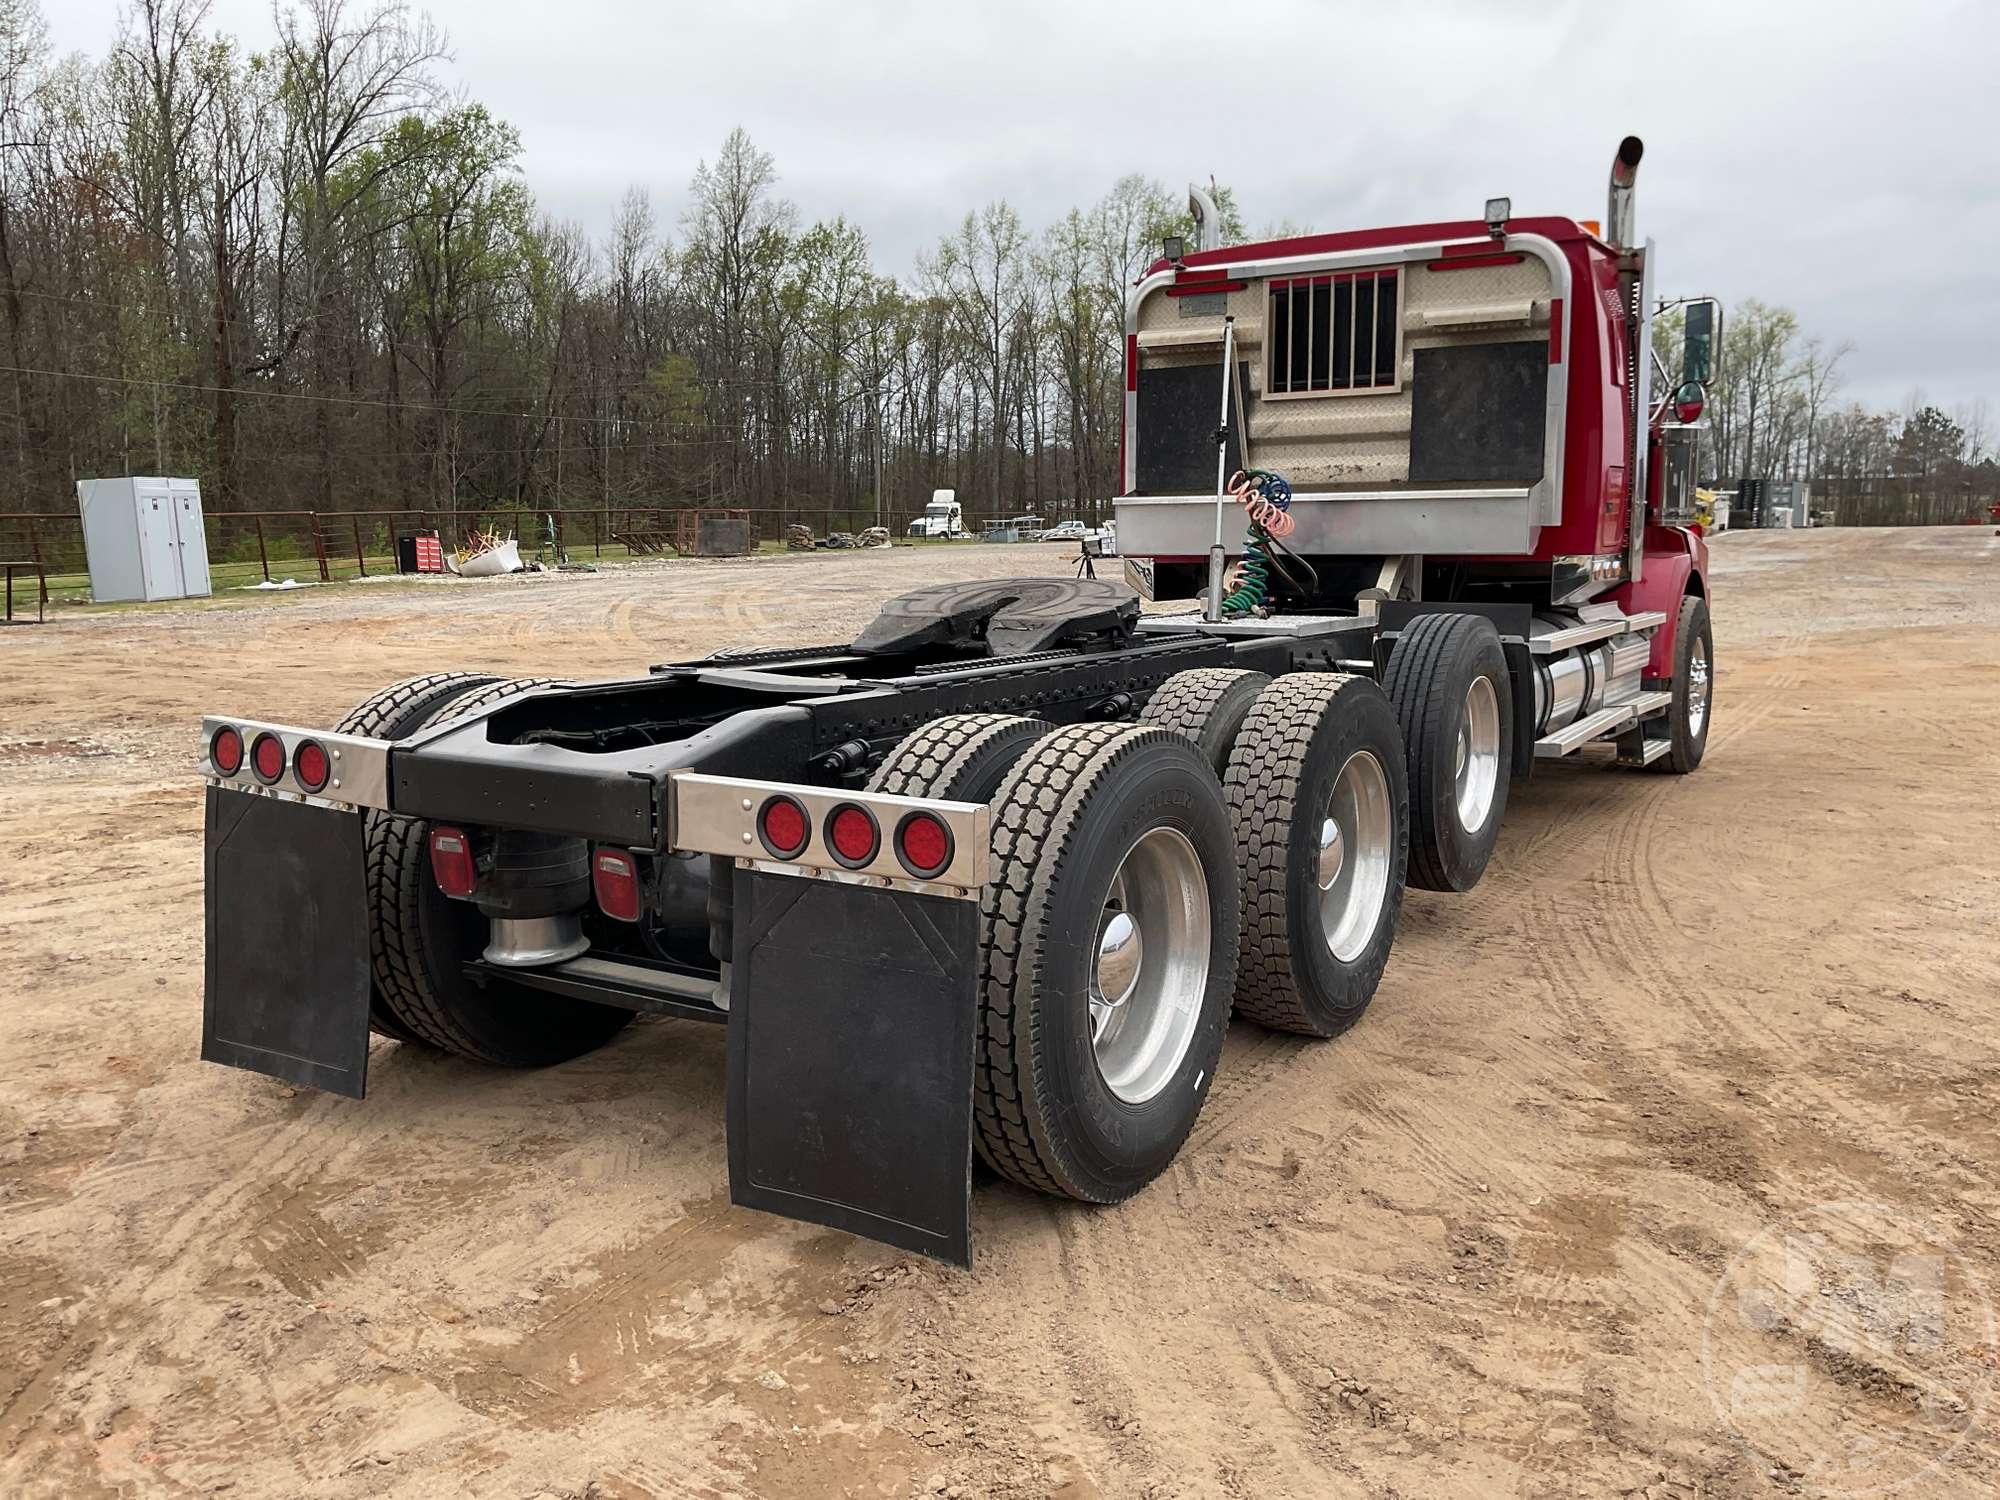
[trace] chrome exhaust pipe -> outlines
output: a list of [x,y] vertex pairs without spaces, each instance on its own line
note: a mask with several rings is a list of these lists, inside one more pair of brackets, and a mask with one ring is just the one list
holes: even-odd
[[1627,136],[1621,141],[1611,168],[1604,230],[1607,242],[1620,249],[1634,248],[1635,243],[1634,191],[1637,171],[1643,153],[1643,142],[1637,136]]
[[1218,249],[1222,243],[1222,224],[1219,210],[1213,191],[1191,183],[1188,188],[1188,210],[1195,226],[1195,247],[1198,252]]

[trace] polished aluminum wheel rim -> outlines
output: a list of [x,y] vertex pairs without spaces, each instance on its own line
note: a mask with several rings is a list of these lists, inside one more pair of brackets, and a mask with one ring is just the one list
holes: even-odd
[[1698,738],[1702,734],[1708,712],[1710,696],[1710,672],[1707,650],[1704,642],[1698,639],[1693,644],[1688,670],[1687,716],[1690,736]]
[[1393,821],[1388,778],[1380,761],[1370,752],[1362,749],[1347,757],[1337,776],[1319,828],[1316,872],[1322,929],[1334,959],[1352,962],[1369,946],[1388,895],[1393,851]]
[[1098,921],[1089,1002],[1093,1051],[1102,1077],[1114,1096],[1129,1104],[1143,1104],[1163,1091],[1180,1066],[1197,1031],[1210,968],[1211,931],[1207,879],[1192,843],[1176,829],[1154,828],[1143,835],[1127,852],[1111,882]]
[[1491,812],[1499,775],[1500,743],[1499,716],[1495,689],[1491,678],[1483,675],[1475,677],[1468,689],[1458,731],[1455,752],[1455,783],[1457,810],[1461,827],[1470,834],[1483,828]]

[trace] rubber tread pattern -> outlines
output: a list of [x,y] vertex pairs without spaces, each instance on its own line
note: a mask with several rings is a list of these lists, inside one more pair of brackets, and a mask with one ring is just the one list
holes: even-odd
[[1001,714],[961,714],[938,719],[905,737],[874,771],[867,789],[884,794],[950,800],[969,800],[958,794],[957,779],[983,751],[996,744],[1017,737],[1030,741],[1050,727],[1037,719]]
[[1044,738],[1014,767],[994,800],[991,837],[995,868],[982,901],[980,985],[974,1096],[975,1138],[988,1164],[1015,1183],[1046,1193],[1090,1201],[1116,1201],[1066,1171],[1050,1139],[1050,1125],[1034,1106],[1047,1092],[1040,1064],[1040,1008],[1032,1008],[1027,1027],[1019,1027],[1019,1012],[1041,989],[1043,935],[1048,925],[1045,871],[1061,865],[1085,804],[1115,766],[1134,750],[1168,731],[1111,723],[1062,726]]
[[[335,726],[336,732],[390,740],[400,739],[421,726],[439,705],[476,688],[498,681],[497,675],[455,671],[421,675],[393,683],[360,702]],[[404,1043],[419,1043],[423,1040],[406,1024],[376,987],[371,985],[370,1026],[377,1034]]]
[[[1328,1035],[1302,1003],[1294,970],[1288,910],[1289,846],[1306,759],[1318,728],[1343,686],[1358,679],[1347,673],[1292,673],[1277,678],[1262,694],[1242,727],[1224,781],[1225,799],[1235,820],[1239,867],[1243,883],[1243,916],[1235,998],[1237,1013],[1273,1029],[1314,1036]],[[1400,884],[1391,891],[1391,905],[1400,905]]]
[[[1418,615],[1403,632],[1384,672],[1382,684],[1404,734],[1411,821],[1407,883],[1418,888],[1443,892],[1459,890],[1438,855],[1441,819],[1457,819],[1455,802],[1441,807],[1433,803],[1424,769],[1428,756],[1456,754],[1455,727],[1462,706],[1448,702],[1445,675],[1439,668],[1463,637],[1477,631],[1486,623],[1482,617],[1459,614]],[[1512,747],[1502,745],[1498,799],[1504,797]],[[1511,693],[1511,685],[1504,678],[1495,687],[1504,702]],[[1497,820],[1502,807],[1497,805],[1492,816]]]
[[[500,1065],[519,1065],[520,1059],[502,1055],[469,1032],[431,989],[424,977],[418,924],[423,880],[428,879],[427,820],[372,812],[367,825],[364,862],[370,914],[371,964],[376,985],[397,1017],[423,1041],[454,1054]],[[430,716],[429,723],[440,724],[549,683],[549,679],[507,679],[488,682],[448,699]]]
[[[1268,674],[1245,669],[1223,668],[1202,668],[1181,672],[1168,679],[1150,698],[1140,716],[1140,723],[1161,727],[1185,735],[1203,749],[1202,738],[1219,706],[1247,680],[1256,684],[1252,697],[1272,680]],[[1224,772],[1234,736],[1230,742],[1215,747],[1220,753],[1212,763],[1220,776]],[[1240,734],[1240,720],[1235,732]]]

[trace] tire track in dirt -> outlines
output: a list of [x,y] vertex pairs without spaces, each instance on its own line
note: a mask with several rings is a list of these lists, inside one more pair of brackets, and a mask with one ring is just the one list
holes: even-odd
[[[88,958],[14,973],[0,1104],[65,1166],[43,1198],[0,1204],[0,1317],[23,1377],[0,1424],[0,1488],[50,1479],[50,1494],[235,1487],[234,1495],[582,1491],[789,1498],[920,1482],[934,1468],[983,1497],[1072,1494],[1598,1493],[1672,1474],[1671,1493],[1738,1493],[1755,1485],[1695,1381],[1691,1339],[1715,1273],[1770,1213],[1849,1179],[1964,1201],[1965,1249],[1991,1275],[1988,1080],[2000,1066],[1974,1000],[2000,887],[1954,806],[1995,772],[1980,687],[1993,650],[1940,631],[1908,665],[1956,675],[1952,690],[1873,664],[1896,638],[1878,631],[1834,674],[1832,629],[1852,607],[1986,619],[1993,593],[1947,540],[1788,538],[1796,564],[1718,543],[1722,673],[1711,767],[1680,781],[1563,763],[1519,788],[1499,860],[1469,900],[1413,899],[1375,1013],[1330,1048],[1234,1026],[1207,1108],[1174,1171],[1129,1204],[1100,1213],[979,1187],[975,1275],[919,1271],[870,1299],[851,1286],[895,1257],[729,1210],[690,1224],[722,1173],[713,1081],[660,1033],[537,1080],[508,1082],[379,1054],[374,1100],[329,1116],[191,1062],[199,920],[196,792],[145,809],[132,843],[130,773],[177,775],[161,750],[209,703],[327,713],[423,665],[632,671],[742,633],[829,640],[937,569],[1020,570],[1033,550],[680,566],[498,586],[335,591],[260,607],[256,631],[223,650],[203,609],[78,617],[47,645],[20,642],[18,677],[57,732],[109,748],[75,775],[9,782],[0,845],[25,865],[56,818],[85,835],[61,849],[62,890],[0,891],[0,923],[29,954]],[[1922,751],[1889,776],[1855,774],[1892,742],[1891,720],[1818,713],[1881,703]],[[152,871],[125,908],[88,904],[92,880]],[[1983,1435],[1954,1474],[1968,1489],[1993,1468]],[[108,1025],[130,1078],[105,1072]]]
[[[1672,780],[1646,790],[1614,830],[1600,877],[1615,890],[1628,879],[1630,898],[1605,901],[1603,931],[1611,939],[1606,962],[1653,987],[1726,1055],[1797,1056],[1800,1042],[1795,1032],[1773,1024],[1741,997],[1720,1000],[1709,986],[1692,983],[1687,976],[1695,935],[1678,927],[1658,841],[1666,810],[1679,788]],[[1816,1068],[1768,1072],[1757,1083],[1765,1099],[1788,1111],[1801,1128],[1835,1128],[1845,1145],[1861,1152],[1880,1154],[1902,1171],[1927,1168],[1932,1145],[1928,1133],[1890,1109],[1872,1108],[1851,1090],[1831,1084]],[[1783,669],[1766,679],[1756,699],[1726,734],[1711,736],[1711,748],[1746,742],[1806,679],[1804,670]],[[1786,656],[1805,657],[1807,637],[1788,635],[1777,649]],[[1789,829],[1778,823],[1778,850],[1789,847]],[[1981,1173],[1982,1186],[1994,1187],[2000,1180]]]

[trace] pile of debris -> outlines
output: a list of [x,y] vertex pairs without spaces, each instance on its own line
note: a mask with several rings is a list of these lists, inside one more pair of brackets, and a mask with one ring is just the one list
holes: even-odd
[[833,532],[823,540],[815,539],[810,527],[800,524],[790,524],[783,529],[787,550],[804,551],[824,549],[841,550],[864,548],[885,548],[891,545],[891,534],[886,527],[870,527],[858,533],[842,531]]
[[458,571],[464,577],[479,577],[496,576],[523,570],[525,565],[519,554],[518,542],[512,535],[502,537],[496,530],[468,532],[465,544],[457,553]]

